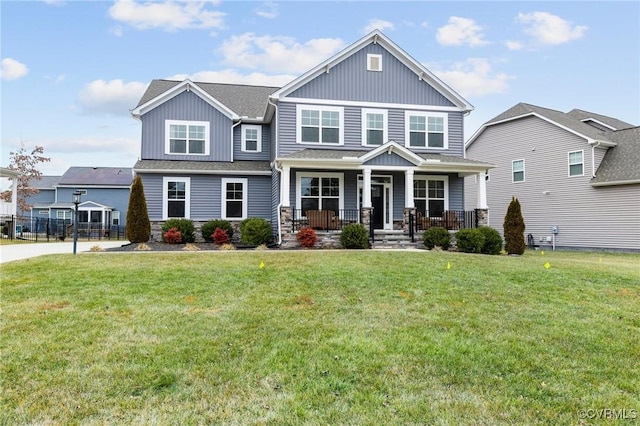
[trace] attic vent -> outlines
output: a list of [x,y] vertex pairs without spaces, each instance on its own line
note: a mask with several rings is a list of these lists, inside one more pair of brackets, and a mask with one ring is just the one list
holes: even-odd
[[368,54],[367,57],[367,70],[370,71],[375,71],[379,72],[382,71],[382,55],[378,54]]

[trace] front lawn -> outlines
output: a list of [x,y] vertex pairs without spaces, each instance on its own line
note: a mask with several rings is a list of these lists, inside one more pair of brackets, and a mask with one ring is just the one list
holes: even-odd
[[89,253],[48,256],[1,265],[0,424],[370,424],[589,424],[600,421],[606,409],[634,424],[640,416],[640,255],[624,254],[560,252],[528,252],[522,257],[471,255],[443,252],[313,251],[118,253]]

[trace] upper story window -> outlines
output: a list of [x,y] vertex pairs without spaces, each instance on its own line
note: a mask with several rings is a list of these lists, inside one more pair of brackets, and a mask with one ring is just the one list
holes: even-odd
[[367,71],[382,71],[382,55],[378,54],[367,54]]
[[259,125],[242,125],[242,141],[241,150],[244,152],[262,152],[262,127]]
[[297,143],[310,144],[318,144],[343,145],[344,124],[343,126],[343,108],[339,107],[320,107],[301,105],[297,105]]
[[388,139],[387,135],[388,123],[386,110],[368,109],[362,109],[362,144],[366,146],[378,146],[384,144]]
[[429,113],[423,112],[407,111],[405,114],[405,146],[412,148],[448,149],[447,119],[447,114],[441,113]]
[[209,155],[209,145],[207,142],[209,139],[209,122],[183,121],[166,120],[165,138],[166,136],[165,147],[165,154],[172,154],[197,155]]
[[584,172],[584,157],[583,152],[582,150],[568,153],[568,158],[569,176],[583,176]]
[[525,180],[525,163],[524,159],[520,160],[516,160],[512,161],[512,182],[515,183],[520,182],[524,182]]

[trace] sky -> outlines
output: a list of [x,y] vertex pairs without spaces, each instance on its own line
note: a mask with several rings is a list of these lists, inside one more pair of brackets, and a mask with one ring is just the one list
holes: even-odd
[[465,141],[487,121],[520,102],[566,111],[577,108],[610,116],[640,126],[640,1],[613,2],[533,1],[486,2],[432,1],[285,1],[281,2],[223,1],[76,1],[68,0],[24,1],[0,1],[0,6],[0,88],[1,166],[8,167],[11,153],[23,145],[28,151],[40,145],[51,161],[37,166],[44,175],[62,175],[70,166],[133,167],[140,154],[141,124],[130,115],[151,79],[191,79],[195,81],[282,86],[377,28],[476,107],[465,119]]

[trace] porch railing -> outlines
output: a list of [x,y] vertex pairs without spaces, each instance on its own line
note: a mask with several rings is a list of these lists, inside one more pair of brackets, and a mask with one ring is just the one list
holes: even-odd
[[476,211],[450,210],[445,210],[441,215],[431,216],[428,211],[424,212],[418,212],[415,217],[415,231],[423,231],[433,227],[442,227],[449,230],[457,230],[467,228],[476,228],[477,226]]
[[316,230],[327,231],[341,231],[345,225],[353,223],[360,223],[360,210],[356,209],[341,209],[337,211],[331,210],[312,210],[292,209],[293,216],[292,225],[292,230],[296,231],[304,227],[310,227]]

